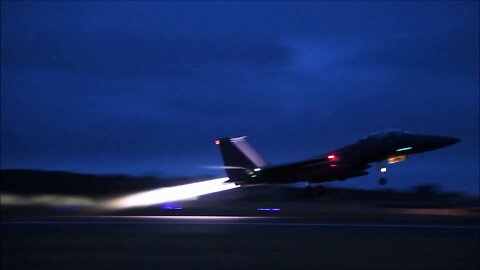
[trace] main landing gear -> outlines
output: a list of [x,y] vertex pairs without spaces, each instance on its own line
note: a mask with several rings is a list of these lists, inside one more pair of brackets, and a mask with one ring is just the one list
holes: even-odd
[[314,187],[310,185],[308,185],[305,189],[307,197],[314,198],[314,197],[323,196],[325,193],[325,188],[322,186],[316,186]]

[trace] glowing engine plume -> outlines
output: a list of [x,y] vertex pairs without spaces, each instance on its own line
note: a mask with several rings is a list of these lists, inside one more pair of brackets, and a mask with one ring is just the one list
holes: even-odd
[[229,178],[227,177],[215,179],[189,184],[157,189],[149,191],[137,193],[113,200],[107,203],[107,207],[115,209],[154,205],[169,202],[183,200],[221,191],[223,191],[239,187],[233,183],[225,183]]

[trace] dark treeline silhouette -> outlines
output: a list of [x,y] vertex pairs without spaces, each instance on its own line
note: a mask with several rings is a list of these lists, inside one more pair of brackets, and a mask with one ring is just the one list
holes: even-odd
[[106,175],[100,175],[59,171],[25,170],[1,170],[1,192],[26,195],[33,194],[51,194],[74,195],[99,196],[107,196],[125,193],[148,190],[160,187],[180,184],[192,182],[198,178],[183,177],[169,178],[160,178],[148,176]]
[[[154,189],[167,186],[171,186],[215,178],[215,176],[163,178],[150,176],[102,175],[56,171],[29,170],[1,170],[1,193],[6,194],[28,195],[39,194],[51,194],[85,196],[92,197],[104,197]],[[308,199],[331,201],[396,202],[400,201],[419,202],[450,202],[455,200],[468,198],[464,195],[459,193],[442,191],[440,187],[434,184],[422,184],[405,191],[390,189],[371,190],[340,188],[322,188],[322,194],[313,194],[305,189],[293,188],[286,186],[281,186],[273,188],[269,187],[262,188],[263,192],[255,192],[251,189],[232,191],[236,193],[241,193],[240,200],[251,201],[280,200],[303,200]]]

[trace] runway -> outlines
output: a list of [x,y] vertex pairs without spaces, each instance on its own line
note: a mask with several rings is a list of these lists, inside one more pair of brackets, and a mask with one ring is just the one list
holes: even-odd
[[337,223],[333,221],[329,221],[319,222],[315,219],[310,219],[286,217],[228,216],[82,216],[76,216],[73,217],[35,218],[5,221],[0,222],[4,225],[68,225],[79,225],[83,224],[98,225],[112,225],[116,224],[125,225],[162,225],[166,226],[179,225],[216,226],[214,225],[231,226],[270,226],[274,227],[278,226],[289,227],[315,227],[338,228],[344,227],[357,228],[399,228],[422,229],[446,229],[469,230],[480,230],[480,226],[473,220],[469,222],[456,223],[456,225],[423,223],[425,224],[401,223],[363,223],[359,222],[349,223]]
[[332,220],[317,218],[299,218],[274,216],[136,216],[84,216],[78,217],[27,218],[2,220],[2,269],[247,269],[358,269],[478,269],[480,228],[476,219],[435,222],[405,219],[401,222],[389,220],[370,222],[353,219]]

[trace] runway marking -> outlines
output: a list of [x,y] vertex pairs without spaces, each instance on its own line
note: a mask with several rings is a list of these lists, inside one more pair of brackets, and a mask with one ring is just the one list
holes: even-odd
[[174,222],[168,221],[164,222],[158,221],[1,221],[0,225],[26,225],[30,224],[45,225],[51,224],[66,225],[96,224],[103,225],[113,224],[120,225],[124,224],[125,225],[206,225],[210,226],[214,225],[247,226],[298,226],[321,227],[328,227],[373,228],[408,228],[441,229],[468,229],[479,230],[480,226],[456,225],[430,225],[408,224],[369,224],[347,223],[279,223],[275,222],[271,223],[261,222]]

